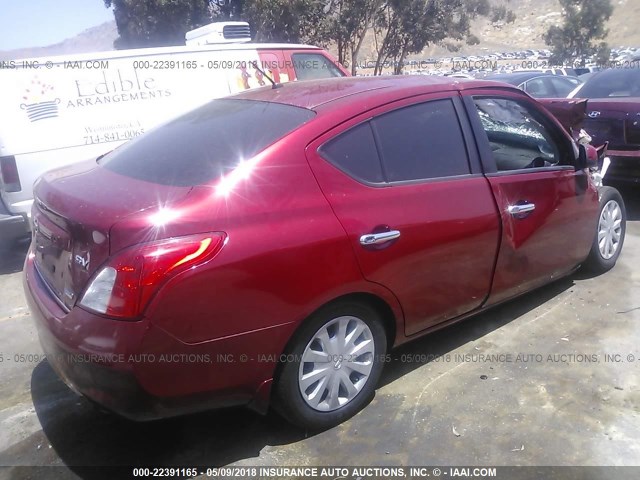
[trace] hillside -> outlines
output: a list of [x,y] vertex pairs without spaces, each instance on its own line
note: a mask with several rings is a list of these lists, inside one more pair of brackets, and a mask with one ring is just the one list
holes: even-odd
[[[558,0],[497,0],[496,3],[501,3],[513,10],[517,18],[514,23],[503,25],[493,25],[486,19],[475,20],[472,31],[480,40],[480,44],[472,46],[462,45],[459,55],[469,55],[492,51],[509,51],[545,47],[542,37],[550,25],[562,22],[562,13]],[[86,30],[76,36],[53,45],[34,48],[29,48],[7,51],[0,51],[0,60],[97,51],[113,50],[113,42],[118,35],[114,20]],[[640,31],[637,27],[640,22],[640,2],[636,0],[614,0],[614,14],[608,23],[609,33],[607,40],[612,47],[621,46],[640,46]],[[371,34],[363,46],[361,60],[370,60],[374,58],[375,40]],[[447,49],[433,45],[415,57],[420,58],[430,56],[448,55]]]
[[[486,19],[478,19],[473,24],[472,31],[481,40],[478,45],[462,45],[459,54],[464,55],[480,54],[489,51],[505,52],[533,48],[546,48],[543,36],[551,25],[562,23],[562,10],[558,0],[500,0],[493,3],[504,5],[516,14],[516,19],[512,24],[498,25],[493,25]],[[640,21],[640,3],[636,0],[613,0],[614,6],[614,12],[607,25],[609,32],[607,41],[611,47],[628,46],[640,46],[640,29],[636,28]],[[444,48],[435,46],[424,50],[422,54],[415,57],[435,56],[451,54]],[[365,55],[372,55],[374,48],[374,39],[370,38],[365,47]]]
[[0,60],[16,59],[69,54],[113,50],[113,42],[118,36],[115,20],[85,30],[77,35],[62,42],[47,46],[0,51]]
[[[494,28],[486,20],[476,22],[474,28],[476,35],[482,39],[482,44],[478,47],[486,47],[499,50],[529,48],[544,48],[543,35],[550,26],[562,23],[562,11],[558,0],[510,0],[502,3],[515,12],[517,16],[515,23],[499,28]],[[610,46],[640,46],[640,31],[637,27],[640,17],[640,3],[636,0],[613,0],[614,12],[608,23],[609,34],[607,40]]]

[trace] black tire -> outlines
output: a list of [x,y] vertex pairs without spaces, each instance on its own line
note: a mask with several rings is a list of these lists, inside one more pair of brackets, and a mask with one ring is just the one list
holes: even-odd
[[[598,221],[594,238],[590,252],[586,260],[582,266],[590,272],[596,274],[603,273],[611,269],[615,265],[623,247],[626,230],[626,211],[623,199],[619,192],[614,188],[606,186],[599,188],[599,202],[600,206],[598,216]],[[608,258],[601,251],[598,239],[603,211],[611,202],[619,208],[621,216],[620,229],[620,237],[614,253]]]
[[[307,319],[293,336],[287,349],[288,361],[281,364],[276,380],[273,405],[276,411],[291,423],[301,427],[313,430],[323,430],[339,424],[354,415],[364,407],[373,396],[383,367],[387,346],[387,339],[380,314],[373,308],[366,304],[349,301],[330,305],[321,309]],[[340,317],[354,317],[355,321],[346,320],[350,327],[359,320],[368,327],[375,350],[372,356],[356,357],[360,360],[371,358],[372,366],[370,373],[363,382],[359,392],[344,404],[330,411],[320,411],[310,406],[304,398],[299,385],[299,375],[306,367],[314,365],[306,362],[301,371],[302,356],[316,334],[327,325],[332,329]],[[370,335],[366,331],[355,339],[363,341]],[[345,358],[345,373],[351,372]],[[328,389],[317,387],[325,392],[328,405]],[[345,391],[343,380],[339,391]],[[340,364],[336,369],[340,369],[344,365]],[[359,374],[355,373],[355,379]]]

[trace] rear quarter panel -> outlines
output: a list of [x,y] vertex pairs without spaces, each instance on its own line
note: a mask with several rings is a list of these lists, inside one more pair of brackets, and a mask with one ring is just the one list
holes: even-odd
[[[273,376],[281,353],[285,351],[289,340],[304,319],[326,303],[347,294],[361,292],[370,293],[384,300],[391,307],[397,322],[402,321],[402,312],[395,298],[383,288],[363,279],[346,235],[318,186],[304,157],[305,137],[301,136],[284,146],[269,149],[250,177],[239,182],[227,196],[217,196],[214,187],[199,187],[199,205],[186,215],[203,222],[199,228],[226,232],[229,240],[220,253],[207,264],[176,277],[159,291],[145,313],[150,322],[150,328],[140,350],[152,354],[164,351],[209,356],[214,365],[200,362],[170,365],[148,364],[139,372],[147,387],[170,394],[178,391],[215,389],[222,385],[243,390],[247,395]],[[167,367],[175,373],[176,385],[159,387],[154,378],[166,378]],[[217,359],[229,356],[235,360],[221,365]],[[192,378],[199,378],[197,386]]]
[[214,187],[199,187],[193,195],[199,199],[184,215],[183,221],[194,224],[193,230],[225,231],[229,240],[220,253],[207,265],[177,277],[160,291],[146,313],[154,323],[184,343],[193,344],[267,328],[290,324],[294,328],[310,314],[325,303],[348,293],[369,292],[383,297],[401,318],[400,310],[390,295],[375,285],[364,281],[354,257],[346,234],[319,188],[304,156],[308,133],[299,131],[287,137],[287,142],[277,144],[263,152],[249,177],[238,182],[225,196]]

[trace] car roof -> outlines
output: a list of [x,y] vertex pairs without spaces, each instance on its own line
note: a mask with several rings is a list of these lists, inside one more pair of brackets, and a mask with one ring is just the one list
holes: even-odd
[[[439,76],[380,76],[378,77],[348,77],[290,82],[282,85],[277,88],[267,87],[245,91],[230,98],[276,102],[318,111],[338,108],[346,102],[351,102],[355,97],[362,102],[367,102],[369,107],[374,107],[381,104],[412,96],[432,93],[491,87],[502,89],[512,89],[496,81],[472,80]],[[512,90],[522,93],[519,89]]]
[[[608,80],[611,77],[616,77],[619,75],[640,75],[640,74],[636,68],[609,68],[594,72],[590,72],[593,74],[584,78],[581,90],[577,92],[574,98],[584,98],[580,96],[582,88],[584,88],[596,79],[604,78]],[[619,103],[629,102],[633,98],[639,98],[637,97],[603,97],[602,99],[608,102],[621,102]],[[595,98],[599,97],[590,97]]]
[[614,77],[620,75],[631,75],[635,74],[638,75],[637,68],[606,68],[608,69],[603,69],[596,72],[589,78],[604,77]]
[[541,72],[516,72],[509,74],[498,74],[490,75],[484,78],[500,81],[514,85],[518,85],[524,82],[534,78],[543,77],[549,77],[562,78],[562,76]]

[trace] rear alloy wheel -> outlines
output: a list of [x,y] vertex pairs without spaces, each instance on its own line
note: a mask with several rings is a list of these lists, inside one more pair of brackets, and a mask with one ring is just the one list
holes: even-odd
[[303,352],[299,368],[298,383],[301,395],[308,406],[317,411],[324,412],[335,410],[347,404],[357,396],[371,375],[375,356],[375,345],[371,330],[363,320],[353,316],[343,316],[335,319],[322,326],[312,337]]
[[355,414],[363,407],[373,394],[381,372],[383,363],[379,360],[386,354],[386,336],[378,313],[367,305],[355,303],[342,303],[321,310],[308,319],[292,339],[287,363],[283,364],[276,388],[276,409],[292,423],[300,426],[315,429],[329,428],[340,423]]
[[600,207],[597,228],[591,250],[584,266],[594,273],[602,273],[612,268],[615,264],[621,252],[624,241],[626,229],[626,212],[624,202],[619,192],[615,189],[611,187],[602,187],[599,189]]

